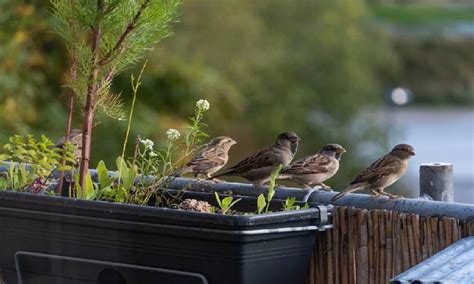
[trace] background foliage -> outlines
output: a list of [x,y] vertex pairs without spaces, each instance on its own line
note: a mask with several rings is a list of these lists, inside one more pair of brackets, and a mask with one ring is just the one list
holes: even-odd
[[[303,139],[298,156],[315,152],[325,143],[338,142],[350,152],[343,157],[344,167],[330,185],[343,186],[353,176],[354,172],[367,164],[363,158],[373,158],[388,148],[386,126],[370,120],[372,108],[383,106],[385,92],[401,82],[413,91],[415,103],[449,102],[455,104],[473,103],[474,86],[472,81],[474,70],[473,40],[404,36],[395,35],[380,27],[388,23],[409,24],[415,13],[422,13],[426,22],[439,16],[439,11],[416,10],[397,12],[383,1],[299,1],[297,6],[292,1],[276,0],[253,1],[249,0],[184,0],[179,23],[173,27],[175,35],[163,41],[157,49],[149,54],[149,62],[139,94],[133,126],[132,137],[139,134],[157,141],[165,141],[164,132],[168,127],[183,130],[185,121],[193,112],[193,102],[200,98],[208,99],[212,106],[206,120],[212,135],[230,135],[240,142],[230,151],[233,161],[264,145],[272,143],[278,132],[289,129],[296,131]],[[0,127],[0,143],[5,143],[7,137],[17,133],[44,133],[51,137],[62,137],[65,127],[65,88],[68,59],[65,45],[52,30],[51,6],[44,1],[30,1],[0,0]],[[104,115],[94,131],[92,165],[103,159],[110,165],[119,152],[127,123],[108,119]],[[128,107],[131,95],[130,74],[138,70],[130,70],[114,80],[113,89],[122,93]],[[458,14],[449,13],[448,20],[464,19],[465,12]],[[76,113],[75,126],[80,126],[81,114]],[[364,156],[366,146],[371,145],[370,155]]]

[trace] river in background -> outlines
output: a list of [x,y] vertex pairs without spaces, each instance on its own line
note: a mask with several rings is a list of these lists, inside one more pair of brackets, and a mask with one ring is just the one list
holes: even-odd
[[470,203],[474,204],[474,109],[463,109],[451,108],[447,109],[431,108],[414,108],[406,107],[404,108],[397,108],[385,109],[382,113],[386,122],[390,122],[395,130],[391,135],[390,140],[392,144],[407,143],[413,145],[416,151],[416,156],[412,158],[407,174],[399,181],[411,185],[415,185],[417,192],[412,194],[418,196],[419,188],[419,184],[418,180],[420,164],[430,162],[443,162],[452,163],[454,167],[455,191],[455,202]]

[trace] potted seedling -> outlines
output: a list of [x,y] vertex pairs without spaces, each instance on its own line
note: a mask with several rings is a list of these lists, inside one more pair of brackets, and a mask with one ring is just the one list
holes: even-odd
[[[183,134],[173,129],[167,131],[163,148],[156,147],[154,142],[143,137],[136,138],[133,157],[125,156],[136,97],[146,63],[137,77],[132,77],[133,99],[122,153],[117,157],[113,173],[103,161],[94,169],[89,170],[92,130],[95,114],[99,108],[114,118],[125,119],[119,96],[110,92],[112,80],[118,73],[137,61],[153,44],[170,34],[170,24],[175,18],[180,2],[176,0],[101,0],[80,2],[65,0],[52,0],[57,32],[65,39],[71,55],[69,110],[72,116],[72,104],[77,101],[83,104],[84,120],[80,146],[70,140],[70,118],[66,137],[60,147],[46,137],[41,138],[14,136],[5,146],[1,159],[5,161],[0,179],[0,273],[6,282],[35,283],[177,283],[303,283],[317,231],[327,228],[327,206],[311,207],[294,199],[275,199],[275,180],[282,166],[275,168],[265,193],[258,196],[235,195],[215,188],[215,182],[176,178],[173,174],[193,157],[208,138],[204,130],[203,116],[210,106],[206,100],[197,101],[194,115]],[[60,196],[60,191],[65,189],[67,197]]]

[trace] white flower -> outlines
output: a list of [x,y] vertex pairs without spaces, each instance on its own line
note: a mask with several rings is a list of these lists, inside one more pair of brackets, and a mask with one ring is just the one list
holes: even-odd
[[166,133],[168,139],[171,140],[177,140],[180,136],[180,132],[178,130],[174,129],[168,129]]
[[143,144],[146,149],[151,149],[149,150],[153,149],[154,143],[154,142],[149,139],[143,139],[139,138],[139,142]]
[[150,151],[149,154],[150,157],[156,157],[157,155],[157,153],[153,151]]
[[196,102],[196,106],[199,110],[203,111],[207,111],[210,107],[210,103],[206,100],[205,99],[201,99]]

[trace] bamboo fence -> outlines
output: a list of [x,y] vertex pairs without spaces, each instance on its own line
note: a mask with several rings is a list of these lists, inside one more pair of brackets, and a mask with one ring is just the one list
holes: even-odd
[[421,217],[415,214],[410,214],[394,211],[361,209],[350,207],[336,207],[333,218],[334,228],[318,234],[311,261],[306,283],[310,284],[321,283],[326,284],[337,283],[361,283],[365,284],[386,283],[392,278],[436,253],[463,237],[474,235],[474,221],[460,221],[454,218],[442,217]]

